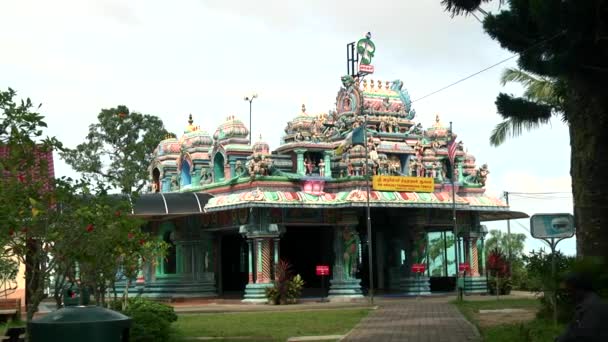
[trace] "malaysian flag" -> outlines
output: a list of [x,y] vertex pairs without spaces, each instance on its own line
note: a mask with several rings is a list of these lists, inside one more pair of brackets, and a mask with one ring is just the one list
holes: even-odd
[[454,136],[448,145],[448,156],[450,163],[451,166],[454,167],[454,165],[456,154],[457,148],[456,137]]

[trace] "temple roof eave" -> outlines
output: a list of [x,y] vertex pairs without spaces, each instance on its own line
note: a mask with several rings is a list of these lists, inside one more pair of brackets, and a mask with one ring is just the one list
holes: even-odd
[[[287,208],[291,207],[310,208],[335,208],[366,207],[366,194],[362,189],[336,193],[324,193],[317,195],[301,192],[294,192],[253,190],[244,192],[217,196],[210,200],[205,209],[206,212],[213,212],[239,208],[256,207],[268,207]],[[371,191],[370,207],[417,208],[429,208],[452,209],[451,196],[446,192],[423,193],[407,192],[393,192]],[[498,199],[487,196],[476,196],[456,195],[456,209],[468,211],[509,212],[509,207],[503,202]]]

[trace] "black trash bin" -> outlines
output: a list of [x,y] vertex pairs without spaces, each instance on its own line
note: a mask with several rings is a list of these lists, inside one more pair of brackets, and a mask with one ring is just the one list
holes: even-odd
[[67,306],[28,323],[29,331],[28,341],[35,342],[128,342],[131,324],[131,318],[115,311],[96,306]]

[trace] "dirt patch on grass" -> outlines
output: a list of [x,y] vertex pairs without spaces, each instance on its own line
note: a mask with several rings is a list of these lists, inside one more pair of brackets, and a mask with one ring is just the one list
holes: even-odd
[[475,313],[476,319],[480,327],[482,328],[506,324],[515,324],[534,320],[536,316],[537,310],[533,309],[527,309],[516,312],[497,312]]

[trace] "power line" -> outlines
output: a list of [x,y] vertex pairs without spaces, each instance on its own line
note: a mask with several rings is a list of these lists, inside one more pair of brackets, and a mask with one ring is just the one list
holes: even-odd
[[571,192],[509,192],[511,191],[507,192],[510,194],[525,195],[540,195],[557,194],[571,194]]
[[416,102],[431,96],[442,91],[460,83],[480,74],[499,65],[512,59],[519,56],[519,55],[528,51],[542,44],[550,41],[559,37],[565,33],[561,32],[547,39],[541,41],[531,46],[525,50],[520,53],[515,54],[496,63],[479,71],[472,74],[439,89],[410,102],[412,103]]

